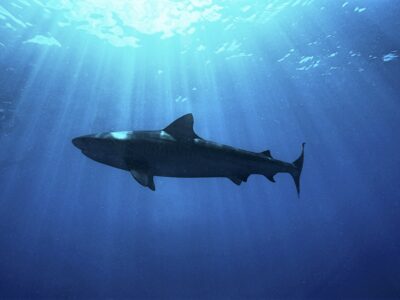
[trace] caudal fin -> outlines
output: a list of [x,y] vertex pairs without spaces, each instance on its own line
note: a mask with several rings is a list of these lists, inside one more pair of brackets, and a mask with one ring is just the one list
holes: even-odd
[[304,158],[304,147],[305,143],[303,143],[302,146],[302,151],[298,159],[293,162],[294,167],[292,172],[290,173],[292,176],[295,183],[298,195],[300,194],[300,178],[303,166]]

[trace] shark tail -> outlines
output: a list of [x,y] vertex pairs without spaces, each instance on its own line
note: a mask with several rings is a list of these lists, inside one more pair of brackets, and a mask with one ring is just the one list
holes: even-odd
[[293,178],[294,182],[295,182],[296,188],[298,195],[300,195],[300,178],[303,166],[304,158],[304,149],[305,143],[303,143],[302,146],[302,151],[298,159],[293,162],[293,165],[294,167],[290,173]]

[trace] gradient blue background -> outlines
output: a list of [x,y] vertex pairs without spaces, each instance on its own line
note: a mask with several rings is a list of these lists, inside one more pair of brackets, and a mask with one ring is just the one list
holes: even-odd
[[[198,23],[196,33],[160,38],[160,34],[138,34],[140,47],[118,47],[73,25],[64,27],[54,25],[62,13],[56,9],[44,15],[42,6],[35,4],[19,11],[10,1],[3,0],[0,4],[20,19],[34,25],[23,28],[7,17],[0,22],[0,108],[10,111],[0,122],[0,298],[182,298],[186,299],[267,298],[400,298],[400,61],[397,57],[400,50],[400,1],[347,1],[310,1],[305,5],[289,6],[267,22],[236,23],[233,30],[224,30],[222,21]],[[301,181],[302,193],[298,200],[292,180],[288,175],[277,175],[275,185],[260,176],[252,176],[247,183],[237,186],[227,179],[191,179],[155,178],[156,192],[140,187],[129,173],[98,164],[84,157],[71,143],[72,138],[84,134],[115,130],[161,129],[178,117],[189,112],[194,113],[196,133],[204,138],[254,151],[271,150],[273,157],[288,161],[298,158],[301,143],[306,142],[305,164]],[[55,38],[62,47],[25,42],[38,34]],[[241,44],[239,52],[217,53],[219,46],[234,41]],[[391,53],[393,57],[385,62],[384,56]],[[357,6],[367,9],[361,12],[354,11]],[[228,57],[243,53],[251,56]]]

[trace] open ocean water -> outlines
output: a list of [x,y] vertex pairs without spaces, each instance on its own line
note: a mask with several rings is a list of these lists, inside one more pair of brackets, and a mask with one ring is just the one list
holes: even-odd
[[[261,1],[185,0],[0,0],[0,299],[396,299],[400,296],[400,0],[265,0]],[[72,138],[85,134],[120,130],[161,129],[185,113],[193,113],[195,132],[203,138],[257,152],[270,149],[273,157],[291,162],[299,156],[302,141],[307,143],[299,199],[289,174],[276,175],[274,184],[262,176],[255,175],[238,187],[225,178],[195,179],[155,177],[156,193],[142,187],[127,172],[96,163],[83,155],[71,143]]]

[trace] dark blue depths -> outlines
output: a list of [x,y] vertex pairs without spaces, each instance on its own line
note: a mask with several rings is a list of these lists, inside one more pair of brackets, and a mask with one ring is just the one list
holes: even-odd
[[[43,20],[42,27],[27,29],[18,35],[3,28],[0,41],[5,44],[0,54],[0,297],[5,298],[277,298],[400,298],[400,142],[400,67],[396,52],[400,50],[399,20],[400,6],[396,1],[365,1],[366,11],[355,15],[325,1],[316,1],[301,11],[268,23],[266,30],[244,31],[251,58],[226,59],[216,55],[207,63],[194,51],[183,56],[179,49],[187,42],[183,36],[164,40],[144,37],[143,47],[132,50],[125,47],[116,49],[95,37],[62,28],[56,33],[62,47],[46,47],[22,42],[47,28],[52,20]],[[196,133],[202,137],[253,151],[271,150],[273,157],[288,161],[297,159],[302,141],[307,143],[299,200],[291,177],[277,174],[275,185],[260,176],[251,176],[247,182],[238,187],[227,179],[191,179],[155,178],[156,193],[141,187],[125,172],[95,163],[82,155],[71,143],[71,138],[84,134],[113,130],[160,129],[188,111],[194,113]],[[213,47],[220,43],[215,37],[206,46]]]

